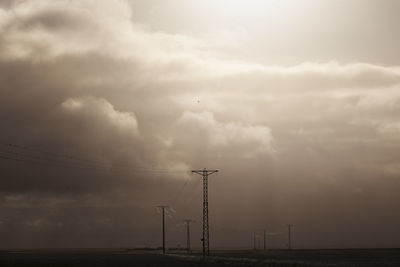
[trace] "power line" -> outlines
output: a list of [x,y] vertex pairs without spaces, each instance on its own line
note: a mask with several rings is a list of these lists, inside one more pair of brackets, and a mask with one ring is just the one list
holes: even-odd
[[[103,162],[81,158],[80,157],[57,153],[45,151],[41,149],[18,145],[10,143],[4,144],[6,143],[0,143],[0,145],[9,149],[9,150],[1,152],[7,153],[16,154],[35,157],[37,159],[65,160],[69,162],[78,161],[81,165],[83,161],[84,162],[100,167],[113,168],[131,168],[131,165],[121,164],[116,164],[114,163],[110,164],[106,164]],[[143,167],[136,167],[135,170],[140,171],[168,172],[172,171],[171,169],[153,168],[147,167],[149,168]],[[188,172],[188,170],[173,170],[174,172],[181,171]],[[28,153],[21,152],[21,150],[25,151]],[[29,152],[34,153],[29,155]],[[13,151],[10,150],[13,149]]]
[[77,162],[71,162],[60,160],[48,158],[46,158],[39,156],[17,152],[5,151],[1,151],[0,149],[0,153],[2,153],[2,158],[5,159],[18,161],[23,162],[27,162],[35,164],[54,164],[63,167],[72,167],[70,166],[92,169],[110,170],[111,168],[104,166],[93,166],[89,165],[81,164]]
[[150,173],[154,175],[175,172],[183,172],[188,173],[188,170],[176,170],[152,168],[136,167],[132,168],[131,166],[126,165],[106,164],[95,161],[59,154],[45,152],[41,150],[34,149],[13,144],[6,144],[0,143],[0,145],[7,149],[0,149],[0,159],[5,160],[10,160],[22,163],[26,163],[58,167],[72,167],[77,168],[103,171],[120,172]]
[[192,207],[193,202],[201,197],[201,190],[197,190],[200,182],[200,180],[196,180],[192,183],[192,187],[190,188],[188,188],[187,193],[186,195],[188,196],[187,200],[183,203],[183,207],[184,209],[187,208]]
[[190,180],[186,180],[181,188],[179,189],[178,190],[174,196],[174,197],[170,203],[171,205],[176,206],[176,205],[178,201],[181,197],[183,193],[183,192],[187,185]]
[[33,153],[37,156],[42,155],[40,156],[51,157],[66,160],[72,161],[85,162],[95,165],[98,164],[103,167],[104,163],[104,162],[97,161],[91,160],[86,159],[74,156],[63,154],[45,151],[44,150],[30,147],[18,145],[10,143],[4,144],[6,143],[0,143],[1,146],[11,148],[9,149],[17,150],[21,150]]
[[[52,159],[56,158],[64,160],[72,161],[76,161],[81,163],[84,162],[102,167],[104,167],[105,166],[104,162],[99,161],[95,160],[90,160],[86,158],[64,154],[45,151],[46,150],[35,148],[9,143],[0,143],[0,145],[7,148],[12,149],[16,152],[15,150],[21,150],[29,152],[34,153],[34,156],[51,157]],[[122,164],[118,164],[112,163],[114,164],[109,164],[105,167],[122,168],[127,168],[131,167],[130,165]],[[143,170],[162,171],[169,171],[169,169],[151,168],[147,168],[141,167],[139,168]],[[91,155],[94,156],[98,156],[96,155]]]
[[163,175],[170,172],[162,172],[142,171],[138,171],[134,169],[127,170],[108,168],[101,168],[75,164],[71,164],[67,162],[58,161],[44,160],[39,160],[35,158],[29,158],[21,156],[20,158],[0,155],[0,159],[3,160],[13,161],[22,164],[27,164],[25,163],[36,165],[47,167],[72,169],[75,171],[79,170],[92,171],[98,171],[103,173],[105,172],[125,174],[134,173],[144,173],[152,175]]

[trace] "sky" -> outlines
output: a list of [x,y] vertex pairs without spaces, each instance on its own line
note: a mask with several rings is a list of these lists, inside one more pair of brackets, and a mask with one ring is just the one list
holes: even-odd
[[252,248],[254,231],[260,239],[263,229],[267,230],[267,243],[270,248],[284,248],[287,244],[287,224],[293,224],[292,248],[309,248],[400,247],[400,215],[398,210],[400,182],[400,68],[399,1],[345,0],[250,0],[164,0],[1,0],[0,5],[0,223],[1,248],[34,248],[153,247],[161,245],[161,215],[157,205],[169,205],[167,220],[167,247],[186,246],[184,219],[192,219],[192,248],[201,247],[202,177],[190,172],[204,168],[220,170],[209,179],[210,248]]

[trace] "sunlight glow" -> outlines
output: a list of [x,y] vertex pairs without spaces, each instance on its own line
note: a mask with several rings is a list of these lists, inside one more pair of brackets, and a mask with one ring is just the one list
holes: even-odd
[[223,20],[226,22],[236,22],[245,23],[257,21],[261,19],[264,20],[278,20],[285,19],[291,16],[301,7],[300,3],[304,1],[294,0],[223,0],[203,0],[198,2],[198,7],[209,15]]

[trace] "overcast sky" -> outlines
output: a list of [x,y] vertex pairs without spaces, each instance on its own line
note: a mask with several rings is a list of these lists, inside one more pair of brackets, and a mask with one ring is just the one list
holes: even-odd
[[0,4],[0,230],[2,248],[72,247],[132,247],[161,245],[161,217],[155,206],[169,204],[172,208],[167,219],[167,246],[185,245],[185,230],[182,219],[193,219],[193,247],[200,247],[202,200],[201,176],[189,174],[192,169],[220,169],[209,180],[211,248],[244,248],[252,246],[252,233],[267,229],[269,247],[284,248],[287,240],[286,224],[293,224],[293,248],[400,247],[400,215],[398,210],[400,183],[400,68],[399,1],[346,0],[251,0],[201,0],[126,0],[2,0]]

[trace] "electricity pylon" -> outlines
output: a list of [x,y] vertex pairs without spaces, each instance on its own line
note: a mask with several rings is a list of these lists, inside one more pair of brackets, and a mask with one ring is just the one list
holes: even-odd
[[203,179],[203,234],[202,238],[203,246],[203,257],[208,256],[209,256],[209,226],[208,205],[208,176],[214,173],[218,172],[218,170],[208,170],[205,168],[202,170],[192,170],[192,173],[196,173],[197,174],[202,175]]
[[187,229],[187,251],[189,254],[191,250],[190,245],[190,223],[193,222],[192,220],[188,219],[183,221],[186,223]]

